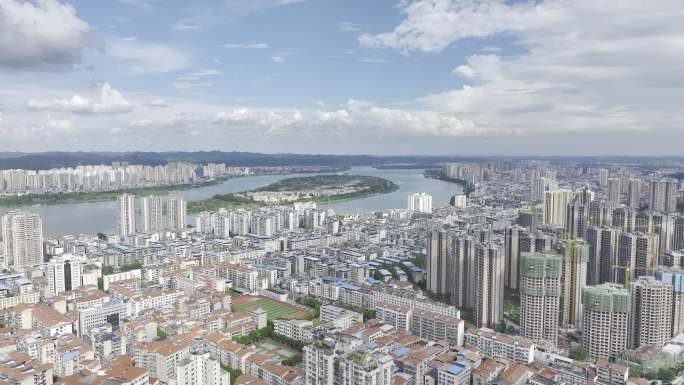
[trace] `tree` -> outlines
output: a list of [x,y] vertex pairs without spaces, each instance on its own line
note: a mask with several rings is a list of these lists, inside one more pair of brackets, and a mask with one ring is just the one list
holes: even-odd
[[371,309],[364,309],[362,315],[363,313],[363,321],[365,322],[369,320],[377,318],[376,317],[376,311]]
[[587,352],[585,348],[581,346],[577,346],[569,351],[569,357],[574,360],[581,361],[586,361],[587,357]]
[[291,366],[295,366],[299,364],[303,361],[303,359],[302,355],[298,354],[286,359],[281,361],[281,364],[284,365]]
[[308,297],[310,298],[301,299],[297,299],[297,302],[301,304],[311,308],[314,309],[312,318],[317,318],[320,316],[320,312],[321,302],[314,298],[312,298]]
[[267,338],[272,336],[274,333],[274,327],[272,323],[268,322],[267,326],[261,329],[256,330],[251,332],[245,336],[235,336],[233,339],[240,344],[249,345],[255,344]]
[[494,330],[497,332],[501,333],[505,333],[507,329],[506,327],[506,323],[503,321],[500,322],[494,325]]
[[666,384],[670,383],[673,381],[677,374],[674,368],[663,368],[665,367],[658,369],[658,376],[657,378],[662,381]]
[[221,362],[220,366],[223,370],[227,371],[230,375],[230,381],[231,385],[233,385],[238,377],[242,374],[241,370],[237,368],[233,368],[229,366],[222,363]]
[[108,240],[108,238],[106,234],[99,232],[97,233],[97,237],[99,240],[106,241]]

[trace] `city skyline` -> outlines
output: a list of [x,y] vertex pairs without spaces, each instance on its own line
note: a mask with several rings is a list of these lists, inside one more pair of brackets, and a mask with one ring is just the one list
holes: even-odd
[[277,153],[519,155],[678,155],[684,119],[677,102],[682,99],[679,45],[681,10],[677,1],[601,3],[585,1],[467,1],[445,0],[323,2],[314,0],[199,1],[188,4],[150,0],[125,0],[100,3],[60,0],[27,1],[3,0],[0,9],[6,21],[0,23],[0,30],[7,38],[0,43],[0,131],[5,139],[1,151],[90,150],[238,150]]
[[684,4],[678,0],[0,0],[0,385],[684,385],[684,108]]

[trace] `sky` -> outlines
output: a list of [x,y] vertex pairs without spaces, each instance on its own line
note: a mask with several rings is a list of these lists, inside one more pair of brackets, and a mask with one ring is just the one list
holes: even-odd
[[213,150],[279,153],[474,155],[684,155],[684,8],[679,0],[191,0],[0,0],[0,151],[124,151]]

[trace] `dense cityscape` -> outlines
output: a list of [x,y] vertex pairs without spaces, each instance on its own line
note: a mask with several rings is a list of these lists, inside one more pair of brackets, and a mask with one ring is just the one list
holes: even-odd
[[[443,164],[436,175],[453,187],[454,195],[447,206],[437,207],[428,191],[408,194],[405,207],[344,216],[309,202],[201,212],[189,219],[186,200],[176,196],[120,194],[116,203],[117,232],[44,237],[41,217],[26,207],[8,210],[1,219],[0,333],[2,382],[13,384],[183,384],[352,385],[587,384],[624,385],[677,380],[684,354],[684,226],[682,203],[681,163],[661,167],[517,159]],[[77,167],[73,170],[114,170],[121,165]],[[3,178],[1,189],[11,191],[16,178]],[[208,166],[187,164],[188,176]],[[219,175],[238,168],[220,166]]]
[[684,1],[669,0],[0,0],[0,385],[684,385]]

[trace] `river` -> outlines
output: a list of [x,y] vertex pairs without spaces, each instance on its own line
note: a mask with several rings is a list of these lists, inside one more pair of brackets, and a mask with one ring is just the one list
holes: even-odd
[[[405,208],[407,204],[407,195],[416,192],[427,192],[433,196],[433,208],[447,205],[451,196],[462,191],[459,185],[439,180],[426,178],[422,174],[422,170],[378,170],[371,167],[354,167],[348,173],[381,177],[392,181],[398,185],[399,189],[391,193],[372,196],[359,199],[318,206],[322,208],[332,209],[341,214],[377,211],[390,208]],[[93,234],[99,232],[110,234],[116,233],[116,201],[111,201],[98,202],[69,203],[50,205],[36,205],[16,207],[0,206],[0,214],[15,208],[37,213],[42,216],[44,236],[49,237],[80,233]],[[168,196],[180,197],[190,201],[204,200],[218,194],[239,192],[264,186],[285,178],[290,178],[299,174],[290,174],[286,175],[272,175],[252,176],[229,179],[220,184],[205,186],[197,188],[172,192]],[[195,218],[188,214],[188,222],[193,223]]]

